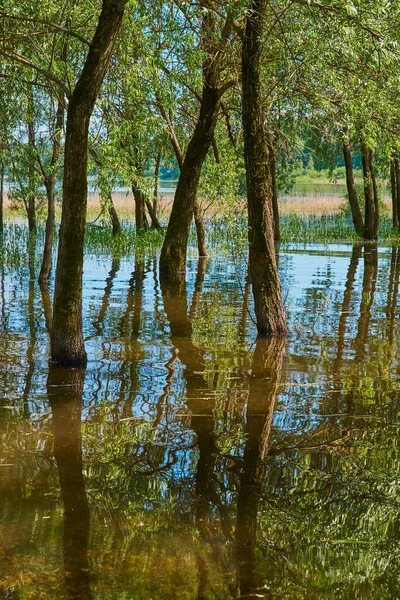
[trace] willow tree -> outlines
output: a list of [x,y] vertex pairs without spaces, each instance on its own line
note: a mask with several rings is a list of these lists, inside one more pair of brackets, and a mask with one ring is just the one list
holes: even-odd
[[55,285],[53,321],[51,335],[51,361],[60,364],[81,365],[86,363],[87,358],[84,345],[82,329],[82,284],[83,254],[87,201],[88,130],[90,119],[107,67],[121,23],[127,0],[103,0],[102,7],[95,33],[80,77],[69,100],[66,125],[62,211]]
[[198,7],[201,11],[200,48],[203,54],[202,73],[202,87],[200,107],[195,127],[182,162],[171,214],[160,258],[160,271],[163,278],[170,278],[181,277],[185,270],[188,238],[193,217],[195,201],[202,167],[212,142],[223,95],[233,84],[233,80],[226,76],[226,59],[231,38],[234,33],[234,19],[232,13],[222,16],[224,9],[207,0],[201,0]]
[[268,138],[265,124],[261,76],[262,36],[267,14],[268,0],[254,0],[247,16],[243,40],[242,59],[243,128],[247,191],[249,239],[249,271],[252,284],[258,334],[264,335],[274,335],[287,334],[280,282],[278,275],[274,244],[273,193],[269,167]]

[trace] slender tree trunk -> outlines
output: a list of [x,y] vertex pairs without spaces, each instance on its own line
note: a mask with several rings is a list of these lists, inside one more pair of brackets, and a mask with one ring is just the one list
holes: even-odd
[[370,240],[374,239],[375,208],[373,183],[370,168],[371,161],[370,156],[371,151],[367,144],[362,139],[361,148],[363,169],[364,183],[365,207],[365,219],[364,238]]
[[357,192],[354,177],[351,150],[350,144],[344,141],[342,145],[346,172],[346,182],[349,202],[355,231],[361,235],[363,235],[364,229],[364,225],[362,216],[357,195]]
[[35,197],[35,172],[33,154],[34,156],[35,139],[33,121],[33,91],[31,86],[30,94],[28,94],[28,143],[30,152],[28,168],[29,195],[28,198],[28,226],[29,232],[37,232]]
[[95,34],[89,49],[84,67],[69,102],[67,117],[64,164],[63,203],[55,286],[53,322],[51,336],[51,360],[59,364],[84,365],[87,359],[84,345],[82,327],[82,284],[83,254],[87,201],[87,161],[89,120],[104,77],[107,66],[123,16],[126,0],[103,0],[102,9]]
[[113,202],[111,190],[109,188],[108,195],[108,199],[107,206],[112,226],[112,232],[114,237],[118,235],[121,231],[121,226],[117,211],[116,210]]
[[61,149],[61,137],[64,118],[64,100],[62,96],[58,102],[55,131],[53,138],[53,149],[51,163],[51,172],[45,179],[45,183],[47,198],[47,212],[44,249],[41,268],[39,276],[39,284],[47,281],[50,275],[52,263],[52,253],[54,233],[55,223],[55,193],[56,167],[59,157]]
[[280,283],[276,264],[272,204],[272,193],[267,142],[267,134],[264,121],[264,112],[262,103],[261,66],[262,33],[267,9],[267,0],[254,0],[247,18],[243,42],[242,61],[243,112],[244,153],[245,157],[248,206],[249,244],[249,270],[252,283],[258,333],[262,335],[278,335],[287,333]]
[[[160,150],[157,154],[155,163],[154,180],[153,203],[152,207],[153,209],[154,216],[157,220],[158,206],[158,195],[159,175],[160,165],[162,156],[162,152]],[[154,218],[150,215],[152,219]],[[154,226],[153,224],[152,222],[152,226]]]
[[151,227],[154,229],[162,229],[162,227],[159,221],[155,212],[154,211],[154,203],[152,206],[152,204],[149,200],[145,199],[145,203],[151,220]]
[[373,163],[373,157],[371,149],[369,153],[370,167],[370,171],[371,175],[373,192],[374,200],[374,211],[373,234],[373,239],[378,239],[379,222],[379,197],[376,177],[375,175],[375,171]]
[[2,234],[4,230],[4,216],[3,211],[4,213],[4,186],[5,168],[4,163],[5,162],[1,161],[0,166],[0,234]]
[[271,179],[272,193],[272,205],[274,224],[274,241],[280,241],[280,226],[279,209],[277,188],[276,171],[276,156],[274,144],[270,136],[268,136],[269,167]]
[[197,199],[195,199],[194,206],[194,217],[196,229],[199,256],[200,258],[208,256],[207,252],[206,243],[206,239],[203,213],[200,207]]
[[144,195],[138,187],[132,185],[132,189],[135,201],[135,217],[136,233],[147,229],[146,228],[147,222],[145,216],[145,202]]
[[396,174],[395,161],[393,158],[390,162],[390,175],[391,187],[392,205],[392,209],[393,229],[398,229],[399,227],[398,199],[397,196],[397,187]]
[[400,229],[400,161],[397,157],[396,159],[395,157],[394,164],[396,183],[396,190],[397,210],[398,218],[399,222],[398,229]]

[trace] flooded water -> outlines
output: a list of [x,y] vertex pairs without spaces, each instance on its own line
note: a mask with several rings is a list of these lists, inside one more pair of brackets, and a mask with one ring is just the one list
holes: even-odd
[[397,302],[400,272],[399,248],[335,245],[281,250],[279,262],[290,332],[288,340],[256,340],[245,264],[214,247],[210,260],[198,263],[191,249],[186,285],[170,288],[159,285],[156,253],[125,257],[86,252],[84,272],[84,329],[89,362],[86,370],[48,368],[48,355],[52,289],[42,294],[36,282],[39,256],[29,260],[23,237],[19,262],[10,248],[4,250],[0,286],[0,599],[207,600],[258,598],[307,599],[399,598],[400,565],[399,331]]

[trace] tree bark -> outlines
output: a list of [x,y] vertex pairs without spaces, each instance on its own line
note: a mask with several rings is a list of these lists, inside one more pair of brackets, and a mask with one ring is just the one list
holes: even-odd
[[203,213],[200,207],[197,199],[195,199],[194,206],[194,217],[197,236],[199,258],[207,257],[208,256],[206,244],[206,239],[204,223],[204,218]]
[[147,222],[145,218],[145,202],[144,195],[140,189],[133,184],[132,189],[135,201],[135,219],[136,231],[137,233],[146,229]]
[[357,192],[354,177],[351,150],[350,144],[344,140],[342,146],[346,172],[346,182],[349,202],[355,231],[361,235],[363,235],[364,229],[364,225],[362,216],[357,195]]
[[249,270],[252,283],[258,333],[262,335],[279,335],[287,332],[282,299],[281,287],[278,275],[275,254],[272,203],[272,192],[266,131],[262,101],[261,68],[262,33],[266,16],[267,0],[254,0],[250,11],[247,16],[245,31],[243,40],[242,63],[243,126],[247,189],[249,237]]
[[370,240],[376,239],[374,236],[375,212],[374,190],[373,185],[372,176],[370,168],[371,163],[370,154],[371,150],[363,139],[361,145],[362,160],[364,181],[365,209],[365,217],[364,238]]
[[42,262],[39,277],[39,283],[43,283],[48,280],[51,271],[52,261],[52,252],[55,223],[55,193],[56,167],[59,157],[61,149],[61,137],[64,118],[64,99],[62,95],[58,102],[57,109],[55,129],[53,137],[53,148],[49,174],[44,179],[47,198],[47,213],[45,235],[45,241]]
[[399,227],[398,199],[397,196],[397,183],[396,176],[395,159],[391,159],[390,164],[390,173],[391,189],[392,205],[392,209],[393,229],[398,229]]
[[280,228],[279,209],[277,188],[276,171],[276,156],[274,144],[270,136],[268,136],[269,169],[270,170],[272,191],[272,205],[274,225],[274,241],[280,241]]
[[[106,185],[106,189],[105,193],[106,197],[107,210],[109,214],[111,222],[113,235],[114,237],[121,232],[121,227],[119,218],[113,202],[111,188],[107,180]],[[89,151],[99,172],[102,169],[103,165],[102,161],[99,155],[92,145],[89,146]]]
[[125,9],[126,0],[103,0],[102,8],[95,33],[81,74],[69,102],[67,117],[64,164],[63,202],[55,287],[53,323],[51,337],[51,360],[58,364],[81,365],[86,363],[87,358],[84,346],[82,327],[82,284],[83,254],[87,201],[87,171],[88,129],[90,117],[103,80]]

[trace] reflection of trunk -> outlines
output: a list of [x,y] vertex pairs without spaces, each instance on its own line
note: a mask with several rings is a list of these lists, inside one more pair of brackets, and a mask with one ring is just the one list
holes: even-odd
[[50,336],[51,331],[52,319],[52,307],[50,295],[49,290],[47,284],[40,285],[41,296],[46,326],[46,330]]
[[343,358],[345,340],[347,319],[349,312],[352,296],[356,274],[362,250],[362,245],[354,245],[352,251],[352,253],[348,270],[347,277],[343,299],[342,308],[339,322],[337,355],[336,360],[336,369],[339,369]]
[[82,469],[82,446],[81,423],[82,397],[85,371],[81,369],[62,369],[50,366],[47,387],[48,397],[52,412],[52,425],[54,440],[54,454],[57,465],[61,490],[64,506],[64,532],[63,543],[65,578],[66,587],[71,600],[87,600],[92,597],[90,589],[89,578],[88,548],[90,527],[90,514],[84,484]]
[[247,410],[246,441],[243,458],[243,467],[240,479],[240,488],[237,507],[236,540],[237,553],[239,568],[240,598],[254,597],[261,598],[266,597],[262,587],[263,581],[262,576],[258,569],[255,555],[259,505],[262,492],[265,474],[265,461],[267,454],[275,403],[281,376],[284,351],[284,340],[280,338],[265,340],[258,338],[254,354],[252,374],[250,381],[249,397]]
[[364,270],[362,290],[362,295],[356,340],[356,351],[355,362],[361,362],[365,354],[365,348],[368,338],[368,332],[374,298],[378,268],[378,256],[376,244],[364,245]]
[[195,199],[194,206],[194,217],[197,235],[198,248],[199,258],[207,257],[206,239],[204,223],[204,217],[203,212],[200,206],[198,199]]
[[4,198],[4,184],[5,170],[5,166],[3,161],[1,161],[0,164],[0,234],[2,234],[4,229],[4,218],[3,214]]
[[[196,433],[199,455],[196,472],[195,486],[196,502],[196,523],[200,533],[201,541],[201,550],[197,557],[197,562],[199,574],[199,583],[197,591],[197,600],[204,600],[209,597],[207,592],[208,582],[207,564],[204,557],[206,544],[212,542],[213,534],[213,528],[211,524],[213,507],[218,507],[222,528],[225,534],[229,536],[231,529],[229,515],[215,487],[213,476],[217,452],[216,437],[214,416],[215,396],[210,393],[209,387],[203,375],[205,366],[202,353],[191,340],[192,324],[190,320],[196,313],[204,277],[204,272],[206,261],[199,260],[195,289],[189,319],[188,312],[185,281],[171,284],[162,283],[162,290],[164,306],[171,332],[171,341],[176,349],[179,358],[185,366],[184,375],[186,382],[186,404],[191,413],[191,429]],[[213,561],[220,564],[223,559],[214,543],[212,547],[215,555]]]
[[119,270],[120,266],[120,259],[113,257],[112,262],[111,269],[106,280],[106,285],[104,291],[101,308],[97,320],[93,324],[96,331],[96,334],[100,336],[102,334],[104,321],[109,303],[112,290],[115,278]]
[[35,317],[34,313],[35,307],[35,262],[36,240],[36,236],[29,237],[28,246],[29,274],[28,316],[30,338],[27,353],[28,370],[26,375],[23,395],[24,415],[26,418],[30,418],[29,403],[29,399],[33,375],[35,366],[34,355],[34,351],[36,343],[36,336]]
[[371,171],[372,155],[371,150],[363,140],[361,146],[364,181],[365,209],[365,222],[364,235],[365,239],[372,240],[377,238],[377,231],[375,231],[376,220],[375,213],[375,203],[374,190],[373,175]]
[[64,160],[63,201],[55,286],[53,324],[51,335],[51,359],[58,364],[83,365],[87,361],[82,332],[82,281],[83,255],[87,202],[87,157],[89,120],[106,71],[107,66],[122,19],[125,6],[125,0],[103,0],[97,27],[80,77],[69,100],[67,119]]
[[388,291],[388,300],[386,312],[387,320],[388,341],[392,344],[394,337],[395,321],[400,274],[400,249],[397,247],[393,247],[392,250],[391,260],[390,277]]
[[350,143],[343,141],[343,152],[346,171],[346,181],[348,197],[354,226],[356,232],[362,235],[364,230],[364,225],[360,208],[357,193],[354,176]]
[[258,334],[269,335],[286,334],[286,327],[280,283],[277,270],[275,254],[272,203],[272,193],[267,142],[267,134],[264,121],[263,98],[261,80],[261,67],[262,33],[266,16],[267,0],[254,0],[246,21],[246,27],[243,40],[242,65],[243,127],[248,206],[249,244],[249,257],[250,273],[253,289]]

